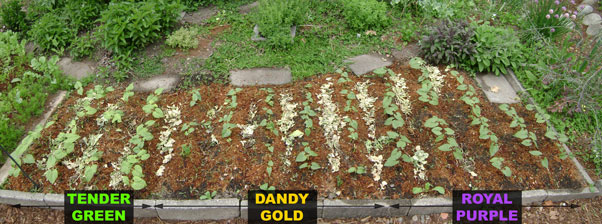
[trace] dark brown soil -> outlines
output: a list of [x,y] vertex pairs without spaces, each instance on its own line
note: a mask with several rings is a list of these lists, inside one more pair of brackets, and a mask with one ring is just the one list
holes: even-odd
[[[258,87],[244,88],[237,96],[238,105],[234,111],[225,106],[211,120],[206,111],[223,105],[231,86],[216,84],[198,86],[203,101],[190,108],[191,94],[186,90],[161,95],[158,105],[166,112],[167,106],[176,105],[181,109],[183,123],[210,121],[214,131],[208,134],[205,128],[198,126],[193,134],[186,136],[178,130],[171,135],[175,139],[173,159],[167,164],[162,178],[154,175],[163,159],[156,146],[164,121],[145,114],[142,110],[147,95],[137,94],[126,103],[120,101],[125,84],[99,101],[94,101],[92,106],[99,110],[95,115],[78,120],[78,134],[83,137],[93,134],[104,133],[97,148],[104,153],[97,172],[90,184],[68,181],[75,173],[59,163],[59,177],[55,184],[49,184],[43,175],[44,171],[31,164],[25,164],[23,168],[44,185],[43,191],[60,193],[68,189],[108,189],[111,174],[123,148],[135,131],[135,126],[154,119],[157,123],[151,130],[155,138],[144,145],[152,157],[142,163],[147,187],[139,192],[138,198],[196,198],[207,191],[218,191],[218,197],[245,197],[248,191],[266,183],[279,189],[316,189],[321,196],[348,199],[381,198],[412,198],[412,187],[424,186],[426,182],[415,178],[412,164],[403,162],[393,167],[384,167],[381,178],[389,184],[383,191],[370,173],[373,163],[369,161],[364,143],[368,134],[357,99],[351,103],[359,112],[344,112],[347,97],[339,92],[344,89],[352,91],[356,82],[371,80],[370,95],[378,98],[376,104],[376,136],[382,136],[394,129],[383,124],[386,119],[382,107],[382,100],[389,81],[383,78],[362,78],[351,76],[352,82],[336,84],[340,74],[327,74],[275,88],[274,105],[270,107],[265,100],[267,93]],[[459,85],[453,76],[447,75],[439,99],[439,106],[434,106],[417,100],[418,78],[421,73],[408,67],[397,64],[390,68],[406,77],[412,101],[412,115],[405,118],[404,130],[397,132],[408,137],[412,142],[402,152],[411,156],[418,145],[429,154],[426,171],[428,183],[446,188],[445,196],[451,196],[451,189],[516,189],[521,190],[540,189],[577,188],[585,186],[570,160],[559,160],[560,150],[555,143],[544,137],[546,126],[535,122],[534,114],[520,105],[512,105],[525,120],[529,131],[538,134],[538,148],[523,146],[512,134],[518,130],[509,127],[511,119],[494,104],[489,103],[480,91],[479,95],[483,116],[488,117],[491,130],[499,137],[501,146],[496,156],[505,159],[504,165],[512,169],[512,177],[506,177],[489,163],[489,140],[479,140],[479,126],[470,126],[470,107],[459,99],[465,93],[455,89]],[[242,145],[241,129],[233,128],[230,140],[221,137],[222,125],[220,118],[233,111],[232,124],[248,124],[250,105],[256,104],[258,122],[265,118],[276,123],[281,114],[280,93],[291,93],[300,110],[307,92],[312,94],[313,101],[310,105],[318,114],[313,120],[311,135],[294,141],[293,154],[288,158],[293,164],[289,167],[284,164],[285,145],[281,138],[264,127],[257,128],[253,136],[256,142],[253,146]],[[348,116],[359,123],[359,140],[353,141],[347,137],[350,133],[346,128],[340,132],[341,170],[335,174],[331,172],[327,157],[330,152],[318,118],[321,114],[317,96],[321,86],[329,81],[335,83],[333,98],[342,116]],[[28,151],[38,160],[46,157],[49,152],[49,137],[54,138],[60,133],[74,116],[72,105],[81,97],[74,92],[58,110],[56,123],[43,131],[42,136]],[[455,160],[451,152],[440,151],[434,135],[422,124],[434,115],[447,121],[456,132],[455,138],[464,151],[465,161]],[[109,103],[118,104],[125,113],[122,123],[109,125],[100,131],[95,119],[102,114]],[[300,142],[306,142],[319,156],[309,159],[323,167],[319,170],[299,169],[294,157],[305,148]],[[8,180],[7,189],[30,191],[33,185],[21,174]],[[540,158],[530,155],[529,150],[540,150],[549,160],[549,171],[540,164]],[[368,174],[358,175],[345,172],[348,168],[361,165],[367,168]],[[82,155],[83,143],[80,139],[74,152],[65,159],[72,160]],[[386,160],[395,146],[394,142],[385,146],[379,153]],[[179,155],[183,144],[192,146],[191,153],[186,159]],[[302,118],[295,117],[295,126],[290,131],[305,129]],[[265,171],[269,160],[274,162],[271,176]],[[472,177],[465,169],[470,165],[479,176]],[[211,144],[211,134],[217,138],[219,145]],[[264,107],[272,110],[274,114],[272,118],[264,111]],[[274,146],[274,153],[269,153],[266,142]],[[470,84],[475,85],[469,76],[462,74]],[[311,83],[310,88],[302,88]]]

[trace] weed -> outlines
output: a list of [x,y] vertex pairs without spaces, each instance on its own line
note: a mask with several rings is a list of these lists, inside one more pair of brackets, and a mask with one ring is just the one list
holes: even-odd
[[443,187],[439,186],[434,186],[431,184],[427,182],[424,187],[415,187],[411,190],[415,194],[425,193],[431,191],[435,191],[442,195],[445,194],[445,190]]
[[192,28],[186,28],[182,27],[173,33],[168,36],[166,42],[167,45],[173,48],[179,48],[184,49],[197,48],[198,46],[198,31]]
[[218,191],[207,191],[202,195],[201,195],[199,199],[202,200],[208,200],[212,199],[216,196],[217,192]]

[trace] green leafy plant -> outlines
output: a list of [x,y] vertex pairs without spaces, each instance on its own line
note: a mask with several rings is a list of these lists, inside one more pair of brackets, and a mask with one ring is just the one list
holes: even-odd
[[443,128],[439,126],[449,126],[449,124],[444,120],[435,116],[434,116],[426,120],[424,127],[431,128],[431,132],[437,136],[434,142],[439,142],[443,140],[443,139],[447,139],[446,143],[439,146],[438,149],[442,151],[454,151],[453,155],[456,159],[461,160],[463,159],[463,150],[459,146],[457,142],[454,137],[455,131],[448,127]]
[[68,125],[67,132],[62,132],[58,134],[58,136],[51,141],[50,152],[47,157],[46,163],[44,168],[45,172],[44,175],[49,182],[53,184],[58,177],[58,170],[54,167],[68,155],[73,152],[75,147],[75,142],[81,137],[77,133],[77,128],[76,121],[74,118]]
[[188,123],[184,123],[181,129],[182,133],[183,131],[186,137],[187,136],[194,132],[195,130],[194,126],[198,126],[199,124],[195,122],[190,122]]
[[364,166],[359,166],[355,167],[350,167],[347,171],[347,173],[355,173],[359,175],[367,173],[366,172],[366,170]]
[[420,69],[423,73],[418,80],[421,84],[421,88],[416,91],[420,95],[419,100],[425,102],[427,102],[432,105],[438,105],[439,101],[438,100],[438,93],[437,88],[443,83],[434,83],[434,79],[438,78],[441,82],[443,77],[432,72],[439,70],[435,67],[429,67],[425,66],[425,62],[419,58],[414,58],[410,60],[410,66],[415,69]]
[[306,16],[308,1],[304,0],[291,1],[289,0],[260,0],[259,5],[253,14],[252,20],[256,23],[262,36],[266,38],[265,42],[269,48],[284,49],[290,48],[293,43],[293,39],[291,36],[291,27],[297,25],[301,25]]
[[184,49],[197,48],[198,46],[198,31],[192,28],[186,28],[182,27],[168,36],[166,42],[167,45],[173,48],[179,48]]
[[534,132],[530,132],[527,130],[525,122],[523,118],[518,115],[515,109],[507,104],[503,104],[498,107],[513,119],[510,125],[510,129],[511,128],[519,127],[521,129],[515,133],[513,136],[522,140],[521,144],[525,145],[526,146],[530,146],[534,144],[537,148],[537,138],[535,133]]
[[118,110],[108,109],[110,110],[106,110],[102,115],[103,118],[109,121],[111,121],[111,123],[121,123],[122,121],[122,117],[124,116],[124,112],[122,110]]
[[2,2],[0,10],[0,18],[2,19],[2,23],[9,29],[16,32],[25,31],[28,27],[26,21],[26,13],[22,10],[23,6],[20,0],[10,0]]
[[313,122],[312,117],[313,117],[317,115],[315,111],[311,109],[310,103],[314,103],[313,102],[312,94],[310,92],[306,92],[306,99],[302,104],[303,106],[303,110],[299,112],[301,118],[304,120],[305,130],[304,132],[306,136],[309,136],[313,127]]
[[181,146],[181,151],[180,155],[184,158],[186,158],[190,155],[191,151],[191,146],[187,144],[185,144]]
[[61,13],[67,17],[72,28],[78,31],[87,29],[91,28],[102,11],[106,8],[106,4],[101,1],[79,0],[68,0],[70,1],[65,1],[65,5],[62,9]]
[[472,38],[475,36],[474,30],[467,22],[461,21],[455,21],[445,20],[440,23],[430,28],[426,35],[422,39],[419,43],[420,48],[424,58],[431,63],[436,64],[461,64],[472,60],[474,54],[477,53],[476,49],[477,45]]
[[273,191],[275,190],[275,186],[270,186],[266,183],[265,183],[261,185],[260,186],[259,188],[264,191]]
[[159,101],[159,96],[162,92],[164,88],[157,88],[153,94],[151,94],[147,97],[146,104],[142,109],[146,114],[150,114],[152,113],[153,118],[163,118],[164,114],[162,110],[158,107],[156,103]]
[[237,125],[230,123],[229,123],[233,115],[233,114],[232,110],[230,113],[221,118],[220,118],[219,122],[223,122],[222,130],[221,135],[222,133],[222,138],[226,138],[230,137],[232,133],[231,129],[237,127]]
[[90,34],[88,33],[86,34],[75,38],[71,44],[70,49],[70,55],[76,60],[89,56],[94,52],[95,47],[96,39],[92,38]]
[[54,13],[47,13],[34,23],[31,28],[29,34],[33,41],[39,45],[41,49],[58,53],[62,53],[75,37],[76,33],[75,30],[69,27],[65,17],[59,16]]
[[130,97],[134,95],[133,89],[134,87],[133,83],[129,84],[131,85],[128,85],[124,91],[123,95],[121,99],[125,102],[128,102],[129,98]]
[[503,166],[504,159],[499,157],[492,157],[490,161],[493,166],[501,171],[505,176],[509,177],[513,174],[512,173],[511,169],[507,166]]
[[443,187],[439,186],[434,186],[431,184],[427,182],[424,187],[414,187],[411,191],[415,194],[425,193],[431,191],[433,191],[437,192],[442,195],[445,194],[445,190]]
[[475,52],[470,60],[466,60],[465,64],[469,67],[479,72],[493,72],[497,75],[506,74],[507,72],[506,68],[510,67],[516,70],[522,60],[521,58],[520,43],[518,36],[511,28],[499,28],[491,26],[486,23],[481,25],[476,26],[473,41],[476,43]]
[[160,35],[174,25],[183,7],[176,1],[151,0],[147,1],[135,2],[124,1],[116,2],[109,5],[107,9],[103,11],[99,20],[101,24],[98,28],[98,35],[101,39],[104,47],[122,56],[122,58],[130,57],[132,51],[137,48],[145,46],[160,37]]
[[301,142],[304,147],[304,151],[300,152],[297,156],[295,160],[296,162],[301,163],[302,163],[299,167],[299,169],[303,169],[306,168],[314,170],[317,170],[321,168],[319,164],[315,162],[309,162],[308,160],[312,157],[317,157],[318,155],[316,152],[312,151],[310,147],[308,142]]
[[202,200],[208,200],[212,199],[216,196],[217,192],[218,191],[207,191],[202,195],[201,195],[199,199]]
[[192,97],[191,101],[190,102],[190,106],[192,107],[196,105],[196,104],[202,100],[202,98],[200,94],[199,90],[195,90],[197,89],[191,91]]
[[387,14],[387,3],[382,1],[372,0],[343,0],[343,11],[342,13],[344,17],[348,27],[353,30],[358,32],[362,32],[368,30],[380,30],[385,28],[391,24],[391,20]]

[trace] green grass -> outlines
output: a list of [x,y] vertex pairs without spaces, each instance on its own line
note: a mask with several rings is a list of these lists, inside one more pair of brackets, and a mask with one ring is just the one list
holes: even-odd
[[[314,26],[310,29],[305,31],[298,29],[294,44],[289,50],[273,50],[261,42],[255,42],[251,40],[254,24],[249,20],[250,15],[241,15],[231,12],[221,13],[211,20],[213,25],[230,24],[231,28],[218,37],[219,46],[217,46],[213,54],[206,62],[203,69],[211,71],[217,80],[226,80],[230,70],[258,67],[289,67],[295,80],[306,78],[318,74],[333,72],[339,67],[344,65],[344,60],[349,57],[372,52],[389,53],[390,49],[394,44],[392,39],[383,41],[380,38],[383,33],[379,33],[375,36],[368,36],[363,33],[358,37],[357,33],[351,32],[346,29],[337,10],[328,10],[337,6],[330,2],[314,1],[306,23]],[[389,29],[387,33],[395,32],[395,29]]]

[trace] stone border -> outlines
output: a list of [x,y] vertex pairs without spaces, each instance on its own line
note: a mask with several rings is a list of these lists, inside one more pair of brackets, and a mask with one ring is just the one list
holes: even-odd
[[[318,218],[334,218],[385,217],[422,215],[451,212],[452,199],[444,197],[428,198],[383,200],[342,200],[318,199]],[[155,200],[151,199],[133,200],[136,207],[144,204],[152,206],[147,208],[138,207],[133,211],[136,218],[157,217],[167,220],[213,220],[239,218],[248,219],[248,201],[235,198],[227,198],[225,199],[199,200]],[[602,196],[602,179],[594,183],[577,160],[572,158],[575,165],[587,183],[593,186],[579,189],[527,190],[522,192],[523,205],[534,204],[540,204],[546,201],[562,201]],[[0,204],[20,204],[25,205],[62,206],[64,198],[62,194],[53,194],[35,193],[6,190],[0,190]],[[516,91],[525,93],[530,103],[535,103],[522,86],[511,70],[505,77]],[[361,205],[367,207],[350,207],[346,208],[326,207],[330,205],[343,206],[347,205],[354,206]],[[158,204],[182,206],[182,207],[174,207],[154,208]],[[377,209],[368,207],[377,203],[385,206]],[[187,205],[203,205],[207,207],[183,207]],[[394,208],[389,206],[399,204],[406,207]],[[567,153],[572,153],[566,145],[562,144]],[[425,206],[442,206],[440,207],[423,207]],[[51,207],[55,209],[63,209],[60,207]],[[1,178],[0,183],[5,182]],[[55,112],[53,110],[46,113]]]

